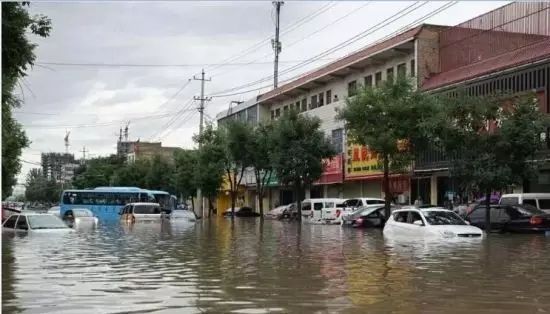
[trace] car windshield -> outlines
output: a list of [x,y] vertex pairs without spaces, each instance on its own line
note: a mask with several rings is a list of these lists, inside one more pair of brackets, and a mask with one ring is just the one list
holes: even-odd
[[424,216],[429,225],[466,225],[465,221],[453,212],[447,211],[423,211]]
[[29,225],[30,229],[64,229],[69,228],[62,220],[55,216],[49,215],[27,215],[27,221]]
[[91,211],[84,209],[76,209],[72,211],[74,212],[73,213],[74,217],[93,217],[93,215]]

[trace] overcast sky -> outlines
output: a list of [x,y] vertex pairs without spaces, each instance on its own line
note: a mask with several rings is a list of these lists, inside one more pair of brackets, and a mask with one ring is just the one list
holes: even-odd
[[[23,124],[32,143],[22,156],[25,161],[40,163],[40,152],[63,152],[65,131],[70,131],[70,152],[80,157],[84,146],[92,157],[114,153],[119,130],[130,120],[129,140],[161,140],[164,146],[193,147],[192,135],[198,131],[199,115],[191,98],[199,95],[200,81],[188,81],[204,68],[211,81],[206,83],[206,95],[238,93],[272,84],[272,79],[235,90],[230,89],[273,75],[273,55],[269,39],[274,35],[274,13],[271,1],[253,2],[151,2],[131,2],[33,3],[30,11],[50,16],[53,27],[51,36],[45,39],[30,38],[38,43],[36,65],[21,84],[25,105],[16,112],[16,118]],[[283,81],[329,62],[403,28],[448,3],[430,2],[354,43],[310,64],[289,72],[284,70],[335,46],[381,22],[414,3],[397,1],[379,2],[302,2],[286,1],[281,10],[281,34],[282,48],[279,81]],[[431,24],[454,25],[508,3],[503,1],[486,2],[464,1],[424,21]],[[245,100],[271,88],[266,88],[233,96],[215,97],[206,105],[206,120],[211,120],[233,100]],[[26,174],[34,165],[25,163],[19,177],[22,184]]]

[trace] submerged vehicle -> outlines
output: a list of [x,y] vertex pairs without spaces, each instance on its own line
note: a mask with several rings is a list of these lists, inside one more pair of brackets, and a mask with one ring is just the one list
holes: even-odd
[[60,216],[63,217],[68,210],[81,209],[88,209],[100,220],[118,220],[120,211],[126,204],[138,202],[156,202],[154,194],[147,190],[136,187],[96,187],[98,188],[85,190],[66,190],[62,192],[60,204]]

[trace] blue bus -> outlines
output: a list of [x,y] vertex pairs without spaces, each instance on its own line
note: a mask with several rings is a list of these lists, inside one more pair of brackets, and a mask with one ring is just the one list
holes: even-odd
[[66,190],[62,192],[60,203],[60,214],[62,218],[66,211],[75,208],[86,208],[90,210],[101,220],[119,220],[119,212],[122,207],[128,203],[135,202],[158,202],[154,194],[150,191],[136,187],[96,187],[98,188],[83,190]]

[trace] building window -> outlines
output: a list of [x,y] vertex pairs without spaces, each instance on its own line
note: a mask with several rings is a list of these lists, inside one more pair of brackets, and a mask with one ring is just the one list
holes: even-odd
[[378,72],[376,73],[375,74],[375,86],[378,87],[379,87],[382,80],[382,72]]
[[313,95],[312,97],[311,95],[311,100],[310,109],[314,109],[317,108],[318,105],[317,100],[317,95]]
[[320,107],[324,105],[324,93],[322,92],[318,94],[318,107]]
[[273,110],[271,110],[271,120],[274,120],[275,116],[275,111]]
[[336,153],[342,153],[343,151],[343,128],[339,128],[339,129],[332,130],[332,134],[331,141],[333,147]]
[[348,97],[351,97],[356,95],[357,93],[357,83],[355,80],[348,83]]
[[331,103],[332,101],[331,96],[332,98],[331,90],[327,90],[326,93],[326,101],[327,105]]
[[281,114],[280,109],[281,108],[277,108],[275,111],[275,116],[276,118],[280,117]]
[[300,111],[304,112],[307,111],[307,100],[305,98],[301,101],[302,103],[302,110]]
[[258,116],[257,112],[258,108],[257,105],[254,106],[247,109],[247,121],[250,122],[257,122],[258,120]]
[[301,110],[300,105],[300,101],[297,101],[295,104],[295,110],[298,112],[302,111]]
[[386,80],[393,80],[394,71],[393,67],[386,69]]
[[397,66],[397,72],[398,76],[402,77],[406,76],[406,63],[402,63]]
[[364,77],[364,83],[365,87],[372,87],[373,83],[373,79],[372,75],[367,75],[369,76]]
[[288,106],[284,106],[283,109],[283,114],[287,114],[288,112],[288,108],[289,110]]
[[410,61],[410,74],[412,77],[416,76],[416,68],[415,61],[414,59]]

